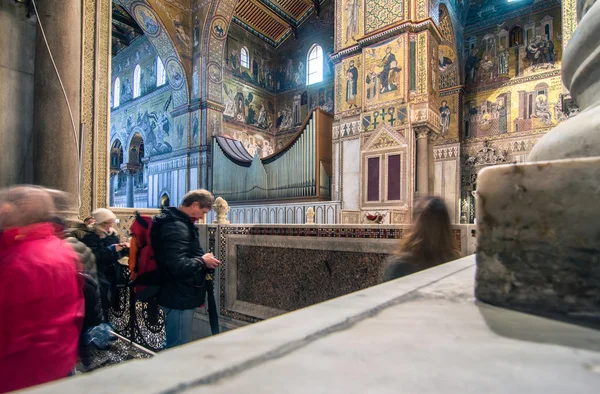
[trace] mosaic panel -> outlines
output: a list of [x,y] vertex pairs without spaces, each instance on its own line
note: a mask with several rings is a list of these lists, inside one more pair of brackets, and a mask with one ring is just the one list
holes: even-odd
[[374,131],[380,124],[385,123],[395,128],[406,125],[408,122],[408,111],[407,106],[401,106],[393,107],[393,106],[369,112],[362,114],[362,131]]
[[364,25],[364,4],[363,0],[343,0],[339,2],[337,23],[342,33],[338,35],[341,39],[338,45],[338,50],[355,44],[359,38],[363,35]]
[[388,102],[397,102],[405,100],[406,86],[406,37],[404,35],[386,42],[369,47],[363,49],[364,63],[365,105],[371,107]]
[[465,35],[464,52],[465,66],[465,84],[469,90],[479,90],[483,88],[495,87],[505,82],[520,78],[538,75],[560,68],[563,46],[558,44],[562,38],[561,11],[560,6],[539,12],[505,21],[500,29],[496,26],[490,27],[471,35]]
[[362,106],[362,59],[361,54],[344,59],[340,64],[336,65],[339,71],[336,75],[336,113],[343,113]]
[[377,1],[366,1],[366,13],[365,17],[366,23],[365,32],[368,33],[382,28],[393,23],[399,22],[405,19],[405,3],[401,0],[379,0]]
[[465,138],[473,138],[528,131],[548,130],[567,118],[567,114],[563,113],[562,106],[562,83],[560,77],[556,76],[548,79],[540,79],[477,93],[465,95],[463,109],[463,129]]

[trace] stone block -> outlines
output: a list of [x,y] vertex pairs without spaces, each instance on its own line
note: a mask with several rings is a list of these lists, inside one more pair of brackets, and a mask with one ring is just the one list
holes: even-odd
[[477,256],[476,297],[484,302],[508,308],[544,315],[576,320],[586,323],[600,324],[600,157],[513,165],[503,165],[483,170],[478,177],[477,204]]

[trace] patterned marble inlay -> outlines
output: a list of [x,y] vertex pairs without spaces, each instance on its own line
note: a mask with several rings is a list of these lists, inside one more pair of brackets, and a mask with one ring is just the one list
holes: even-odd
[[238,277],[244,279],[238,281],[238,300],[287,311],[291,311],[369,287],[377,284],[379,271],[387,256],[386,254],[378,254],[338,251],[237,245],[237,262]]

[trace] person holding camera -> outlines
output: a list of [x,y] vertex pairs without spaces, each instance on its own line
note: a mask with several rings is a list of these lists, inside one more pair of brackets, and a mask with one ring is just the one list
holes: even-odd
[[166,349],[187,343],[192,340],[192,330],[194,309],[201,306],[205,301],[206,289],[206,281],[205,277],[208,270],[214,270],[222,263],[210,253],[204,253],[200,245],[198,231],[194,224],[211,210],[214,200],[213,195],[205,189],[189,191],[183,198],[181,205],[177,208],[173,207],[163,208],[162,212],[155,217],[151,236],[157,264],[160,274],[160,288],[157,301],[165,315],[166,343]]
[[116,300],[117,288],[117,284],[121,277],[121,268],[118,260],[127,255],[129,247],[129,243],[120,241],[117,232],[114,227],[117,219],[115,214],[110,210],[103,208],[99,208],[91,214],[96,221],[91,228],[83,238],[82,242],[92,250],[96,260],[102,308],[102,314],[103,322],[108,323],[108,314],[111,304],[110,299]]

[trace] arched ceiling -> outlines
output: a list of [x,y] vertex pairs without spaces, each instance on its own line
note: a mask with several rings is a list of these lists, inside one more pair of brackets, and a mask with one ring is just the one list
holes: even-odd
[[143,31],[132,17],[127,12],[123,7],[113,2],[112,5],[112,55],[114,56],[127,47],[137,38],[143,35]]
[[462,0],[463,6],[462,7],[465,19],[465,26],[471,24],[478,23],[490,18],[528,6],[535,2],[545,1],[543,0]]
[[233,18],[234,22],[271,45],[277,47],[288,37],[296,34],[296,30],[313,12],[319,12],[320,5],[325,0],[241,0],[236,6]]

